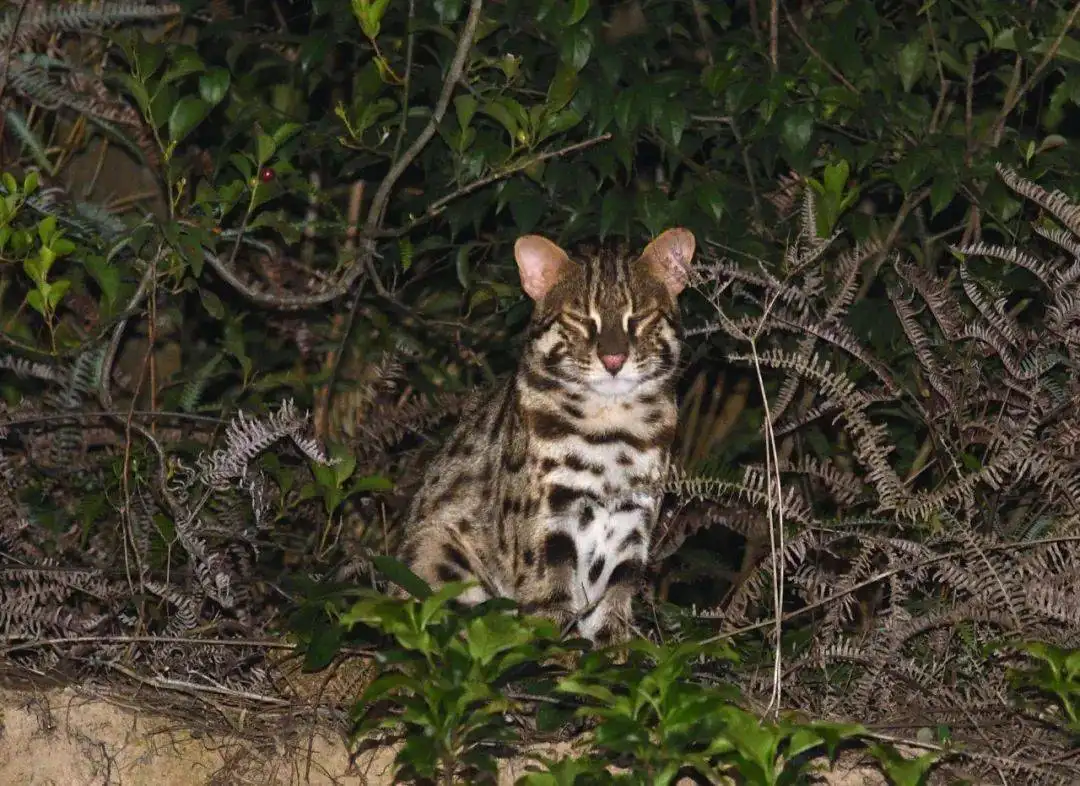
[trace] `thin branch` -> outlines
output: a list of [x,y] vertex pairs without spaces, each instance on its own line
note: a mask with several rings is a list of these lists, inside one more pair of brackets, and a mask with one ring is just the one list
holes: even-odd
[[[112,370],[121,340],[129,321],[129,316],[123,316],[115,326],[101,366],[101,378],[99,384],[99,397],[104,407],[112,408],[112,401],[111,382]],[[148,293],[156,271],[159,255],[155,255],[148,265],[135,294],[131,298],[125,311],[127,315],[133,314],[142,303]]]
[[504,169],[474,181],[440,198],[431,204],[422,215],[402,227],[379,232],[378,236],[395,238],[403,236],[440,214],[448,204],[491,184],[512,176],[538,163],[571,154],[611,139],[613,135],[609,132],[557,149],[526,158]]
[[[786,8],[783,11],[786,22],[798,39],[814,58],[818,60],[829,72],[834,77],[846,88],[855,94],[859,94],[859,90],[835,67],[819,53],[803,34]],[[775,4],[773,11],[775,14]]]
[[779,0],[770,0],[770,26],[769,49],[769,57],[771,69],[774,73],[778,70],[778,16]]
[[1028,93],[1057,54],[1063,42],[1075,23],[1080,11],[1080,1],[1073,7],[1059,33],[1040,61],[1019,90],[1010,90],[998,115],[983,137],[983,142],[991,133],[995,140],[999,140],[1002,129],[1007,118],[1022,98]]
[[381,226],[393,187],[405,171],[420,154],[435,134],[447,111],[455,88],[462,76],[481,16],[483,0],[471,0],[469,14],[445,79],[442,90],[428,124],[400,158],[395,161],[373,197],[365,226],[365,237],[373,238]]

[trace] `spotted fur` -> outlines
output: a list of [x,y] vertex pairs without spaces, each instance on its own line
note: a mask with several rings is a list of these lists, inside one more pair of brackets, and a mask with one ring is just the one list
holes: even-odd
[[470,605],[496,595],[515,599],[524,610],[548,616],[563,625],[575,624],[578,634],[602,644],[627,637],[631,601],[644,569],[659,502],[648,483],[665,470],[676,423],[675,383],[680,349],[678,294],[685,286],[696,241],[686,229],[671,229],[659,236],[638,256],[605,251],[576,263],[555,243],[534,235],[520,237],[514,248],[524,290],[537,302],[517,372],[495,395],[466,416],[430,467],[408,515],[402,557],[417,574],[435,586],[455,579],[480,582],[462,598]]

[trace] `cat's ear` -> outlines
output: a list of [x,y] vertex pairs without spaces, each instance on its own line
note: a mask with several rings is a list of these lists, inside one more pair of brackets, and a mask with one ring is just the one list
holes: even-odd
[[662,282],[673,297],[678,295],[688,283],[691,271],[691,261],[695,251],[696,243],[693,233],[684,228],[673,228],[665,231],[648,244],[641,256],[641,261],[647,265],[652,274]]
[[514,252],[519,270],[522,286],[526,293],[535,301],[542,299],[560,279],[571,262],[565,251],[553,242],[539,235],[523,235],[515,243]]

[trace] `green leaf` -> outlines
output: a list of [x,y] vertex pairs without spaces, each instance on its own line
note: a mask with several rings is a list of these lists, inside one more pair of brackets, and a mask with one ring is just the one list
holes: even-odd
[[845,190],[849,174],[849,165],[846,160],[842,159],[840,161],[827,165],[824,172],[823,183],[826,193],[833,197],[838,201],[842,196]]
[[552,112],[557,112],[567,105],[575,95],[578,85],[578,79],[577,70],[562,61],[557,68],[554,76],[548,88],[545,105]]
[[537,133],[537,142],[542,141],[552,136],[563,133],[581,122],[584,117],[571,107],[555,114],[545,114]]
[[221,300],[216,294],[209,290],[205,289],[200,289],[199,291],[201,302],[208,313],[214,318],[220,320],[225,318],[225,308]]
[[898,55],[898,69],[904,91],[910,92],[915,83],[922,74],[927,62],[928,50],[926,42],[921,34],[907,43],[900,51]]
[[276,128],[272,134],[272,138],[275,144],[276,148],[279,148],[299,132],[303,127],[301,123],[285,122]]
[[107,260],[99,256],[88,255],[83,260],[83,264],[101,289],[107,303],[111,304],[115,303],[119,291],[120,277],[120,271],[118,267],[109,264]]
[[46,295],[46,299],[51,310],[55,310],[57,305],[71,285],[70,279],[59,279],[50,284]]
[[304,662],[303,666],[305,671],[318,671],[328,666],[336,655],[340,647],[342,636],[342,628],[338,625],[324,622],[315,629],[304,654]]
[[256,164],[261,167],[266,164],[273,156],[276,151],[277,146],[272,136],[261,132],[256,135]]
[[570,65],[574,70],[579,71],[588,63],[593,48],[593,35],[591,29],[584,27],[576,27],[564,34],[560,48],[560,61]]
[[199,77],[199,95],[209,106],[214,106],[221,102],[227,93],[231,82],[230,72],[226,68],[214,67]]
[[38,237],[42,244],[48,245],[56,233],[57,220],[55,215],[49,214],[40,221],[37,226]]
[[697,184],[694,190],[695,196],[698,206],[710,216],[713,220],[718,221],[722,218],[725,208],[725,195],[718,185],[709,180],[703,180]]
[[430,596],[424,599],[421,608],[419,617],[420,625],[426,627],[439,610],[445,607],[448,603],[462,594],[467,590],[469,582],[456,581],[446,583]]
[[464,130],[469,127],[477,109],[478,103],[476,98],[469,94],[461,94],[454,98],[454,105],[459,127]]
[[638,216],[652,236],[657,236],[668,226],[671,206],[667,196],[663,191],[654,188],[640,194],[638,205]]
[[391,491],[394,487],[394,482],[386,477],[379,475],[368,475],[356,479],[351,488],[351,492],[384,491]]
[[519,122],[519,117],[524,117],[524,111],[517,102],[507,98],[500,98],[485,105],[480,111],[490,116],[506,129],[514,143],[516,143],[521,126]]
[[372,555],[371,560],[373,565],[390,580],[414,597],[423,600],[433,595],[431,588],[420,578],[401,562],[393,558],[383,555]]
[[357,701],[359,705],[366,706],[371,704],[389,693],[393,692],[402,687],[412,687],[415,682],[414,678],[402,673],[392,672],[383,675],[374,680],[361,695]]
[[133,55],[132,62],[139,78],[144,81],[148,79],[154,74],[164,61],[166,51],[166,47],[151,44],[138,36]]
[[878,761],[894,786],[922,786],[926,783],[930,769],[941,754],[937,752],[931,752],[909,759],[904,758],[894,747],[874,744],[870,748],[870,752]]
[[440,23],[447,24],[454,22],[460,16],[464,0],[434,0],[433,7],[439,17]]
[[161,79],[162,84],[168,84],[190,74],[204,71],[206,67],[203,61],[195,49],[186,45],[181,45],[171,52],[172,63]]
[[564,24],[568,27],[575,25],[583,19],[589,9],[589,0],[573,0],[570,12]]
[[547,203],[542,194],[534,186],[528,185],[523,190],[523,198],[515,199],[509,202],[511,214],[518,229],[523,234],[528,233],[535,229],[547,207]]
[[601,238],[606,237],[613,228],[623,229],[629,212],[631,208],[629,201],[619,188],[611,188],[605,195],[601,204],[601,210],[599,232]]
[[688,120],[686,109],[681,103],[669,103],[664,106],[660,119],[658,130],[662,137],[671,144],[673,148],[678,148]]
[[473,245],[467,242],[459,248],[455,256],[455,270],[458,281],[463,290],[468,290],[470,286],[470,277],[469,254]]
[[946,170],[934,177],[930,192],[930,200],[932,211],[932,216],[936,216],[951,203],[956,194],[958,182],[955,173],[950,170]]
[[807,147],[812,135],[814,124],[814,117],[808,109],[800,107],[795,109],[787,114],[782,123],[780,135],[782,143],[793,153],[800,153]]
[[365,35],[370,39],[376,38],[380,31],[382,19],[390,0],[352,0],[352,9]]
[[210,107],[202,98],[188,95],[181,98],[173,107],[168,120],[168,133],[170,141],[175,143],[181,141],[204,120],[209,111]]
[[46,313],[45,299],[41,290],[37,289],[28,292],[26,296],[26,301],[35,311],[44,316]]

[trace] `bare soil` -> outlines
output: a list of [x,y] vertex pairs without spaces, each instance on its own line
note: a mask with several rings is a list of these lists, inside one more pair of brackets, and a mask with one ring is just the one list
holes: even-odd
[[[361,754],[352,762],[344,739],[321,732],[307,733],[302,739],[280,740],[273,745],[255,746],[241,734],[218,737],[185,729],[181,723],[142,710],[126,707],[72,686],[42,692],[0,691],[0,784],[31,786],[307,786],[381,786],[392,783],[393,748],[382,748]],[[853,762],[842,762],[821,781],[832,786],[874,786],[887,783],[880,775]],[[528,760],[507,761],[500,774],[500,786],[510,786],[526,771]],[[573,752],[569,744],[536,751],[553,758]]]

